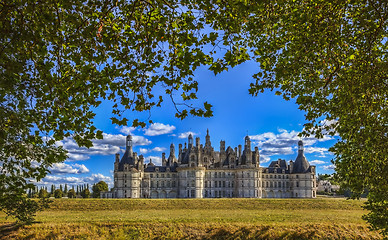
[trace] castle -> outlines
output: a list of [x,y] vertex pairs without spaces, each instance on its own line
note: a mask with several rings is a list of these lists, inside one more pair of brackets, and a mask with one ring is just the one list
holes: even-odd
[[252,150],[249,136],[245,137],[244,148],[240,145],[234,149],[230,147],[225,148],[225,141],[221,141],[219,151],[215,151],[211,144],[209,132],[207,129],[205,145],[200,144],[200,138],[196,138],[194,145],[193,135],[189,135],[187,145],[185,142],[184,149],[180,143],[178,159],[175,155],[175,145],[171,144],[168,158],[162,153],[162,166],[157,166],[150,160],[149,164],[144,164],[144,157],[133,152],[131,135],[127,135],[125,152],[120,161],[120,155],[116,153],[114,167],[114,188],[109,192],[101,192],[101,198],[315,198],[317,187],[315,173],[315,166],[311,166],[304,155],[303,143],[299,140],[298,147],[298,155],[295,161],[287,162],[281,159],[271,162],[268,167],[259,167],[260,160],[258,147]]

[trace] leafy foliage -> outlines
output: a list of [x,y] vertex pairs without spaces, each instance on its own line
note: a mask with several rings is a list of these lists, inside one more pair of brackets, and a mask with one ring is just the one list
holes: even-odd
[[280,95],[287,100],[295,98],[300,109],[306,111],[306,122],[303,136],[314,135],[318,137],[339,135],[340,139],[330,150],[335,154],[335,163],[338,181],[343,183],[342,187],[351,189],[355,198],[359,197],[366,188],[370,191],[367,207],[371,212],[366,218],[375,229],[380,229],[387,235],[388,225],[387,217],[388,187],[388,100],[388,72],[387,39],[388,3],[384,1],[325,1],[321,0],[301,1],[289,1],[268,1],[254,2],[246,1],[237,3],[230,1],[217,3],[209,13],[213,28],[223,30],[240,46],[249,47],[251,57],[260,64],[261,71],[254,75],[256,82],[251,84],[250,93],[256,95],[267,89],[274,90],[276,95]]
[[[46,176],[49,167],[66,159],[66,151],[54,143],[71,136],[79,146],[92,147],[91,139],[102,139],[102,133],[93,124],[94,114],[91,109],[99,106],[102,99],[114,102],[112,124],[127,125],[130,119],[124,115],[128,110],[141,112],[150,110],[154,107],[160,107],[165,98],[171,99],[176,107],[177,118],[184,118],[189,115],[212,117],[211,104],[205,102],[202,109],[191,105],[189,100],[196,99],[198,84],[193,77],[195,69],[203,65],[213,65],[213,52],[204,50],[204,46],[215,45],[217,33],[200,33],[208,24],[200,11],[191,11],[195,8],[190,2],[126,0],[108,1],[71,0],[38,2],[23,0],[11,0],[0,3],[0,71],[0,164],[1,169],[0,182],[0,208],[5,211],[13,206],[7,204],[23,197],[26,190],[34,188],[33,183],[39,181]],[[145,126],[145,122],[134,118],[132,126]]]
[[81,196],[84,198],[90,198],[91,194],[89,189],[85,188],[87,189],[85,189],[81,192]]
[[62,198],[63,196],[63,191],[59,189],[56,189],[54,192],[54,197],[57,198]]
[[[268,88],[287,100],[293,98],[306,113],[305,135],[339,135],[341,139],[332,149],[336,157],[334,161],[338,178],[358,196],[367,188],[370,192],[367,208],[372,212],[366,217],[374,228],[388,230],[385,211],[388,197],[384,186],[388,186],[387,95],[388,91],[387,72],[387,31],[388,7],[386,1],[326,1],[322,0],[252,1],[123,1],[50,1],[37,2],[23,0],[0,2],[0,27],[3,33],[0,37],[0,161],[0,208],[9,212],[15,202],[26,202],[25,191],[34,185],[27,180],[40,181],[47,173],[47,169],[54,163],[63,161],[66,157],[65,150],[55,145],[56,141],[72,136],[79,146],[91,147],[93,138],[102,138],[102,133],[93,126],[93,108],[99,106],[102,99],[114,102],[112,124],[127,125],[130,120],[124,115],[129,111],[149,111],[154,107],[160,107],[166,96],[176,105],[176,117],[183,119],[189,115],[208,117],[212,115],[211,104],[205,102],[202,108],[193,107],[190,102],[196,98],[198,83],[193,77],[195,69],[205,65],[216,74],[250,59],[257,61],[262,69],[253,76],[256,80],[248,91],[254,96]],[[132,126],[146,126],[145,121],[133,119]],[[218,59],[213,57],[220,48],[222,57]]]
[[67,197],[70,198],[75,198],[76,197],[76,193],[74,189],[70,189],[67,193]]
[[92,187],[93,195],[92,193],[93,198],[100,198],[100,192],[107,191],[109,190],[108,187],[107,183],[103,181],[101,181],[99,182]]
[[39,198],[48,198],[49,194],[48,194],[47,190],[46,190],[42,188],[42,189],[39,190]]

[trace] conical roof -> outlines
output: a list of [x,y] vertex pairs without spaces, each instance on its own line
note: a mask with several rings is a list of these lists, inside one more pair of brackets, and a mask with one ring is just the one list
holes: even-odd
[[298,143],[298,155],[293,166],[293,173],[304,173],[308,171],[310,166],[305,156],[304,155],[303,143],[304,142],[300,141]]

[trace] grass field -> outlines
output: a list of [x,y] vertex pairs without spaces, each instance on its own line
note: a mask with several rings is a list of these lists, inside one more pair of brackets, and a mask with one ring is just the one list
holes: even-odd
[[369,231],[367,225],[360,217],[366,212],[362,209],[363,201],[324,198],[316,199],[171,199],[167,200],[131,199],[55,199],[48,210],[38,213],[35,223],[29,226],[19,227],[12,224],[12,219],[6,219],[4,214],[0,212],[0,239],[145,239],[382,239],[378,233]]

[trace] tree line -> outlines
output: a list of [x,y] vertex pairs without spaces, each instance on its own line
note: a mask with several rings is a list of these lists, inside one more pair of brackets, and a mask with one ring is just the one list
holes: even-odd
[[60,184],[58,188],[53,184],[51,185],[49,191],[47,186],[35,186],[35,188],[29,189],[27,193],[27,198],[61,198],[65,197],[70,198],[100,198],[100,192],[108,191],[108,186],[106,182],[100,180],[100,182],[93,184],[91,188],[90,188],[89,184],[85,184],[68,186],[67,184]]

